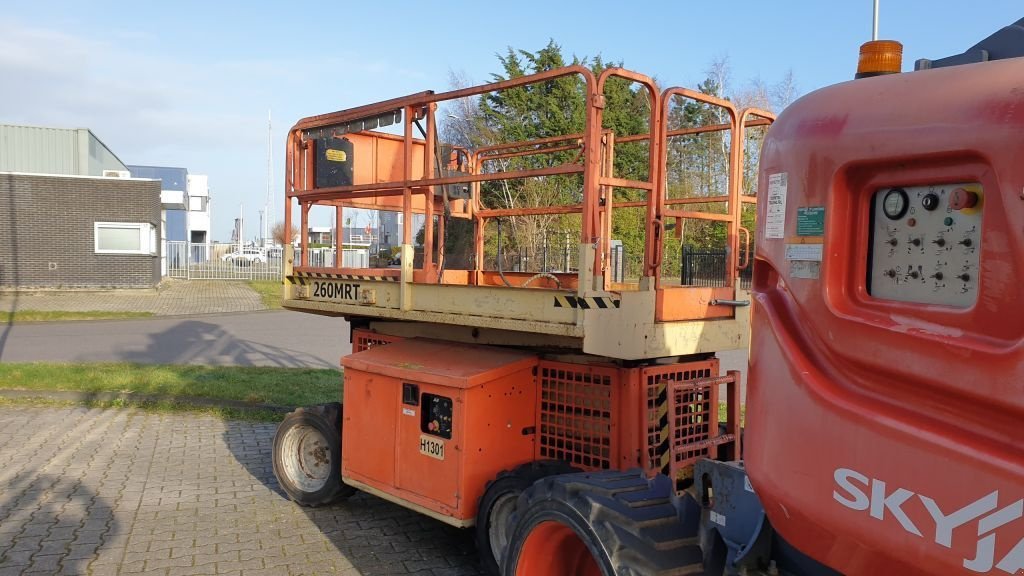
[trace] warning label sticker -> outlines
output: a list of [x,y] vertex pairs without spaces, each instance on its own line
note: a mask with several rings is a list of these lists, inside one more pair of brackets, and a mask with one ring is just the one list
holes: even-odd
[[820,236],[824,235],[825,206],[810,206],[797,208],[797,219],[796,234],[799,236]]
[[790,274],[791,278],[802,279],[819,279],[820,275],[820,269],[821,263],[816,261],[810,261],[796,260],[790,262]]
[[765,227],[765,239],[779,239],[784,238],[785,234],[786,200],[788,184],[788,173],[776,173],[768,176],[768,188],[767,209]]
[[822,261],[823,249],[823,244],[809,244],[799,243],[797,244],[786,244],[786,260],[818,261]]
[[327,149],[325,152],[326,159],[331,161],[338,162],[343,162],[347,161],[347,153],[343,150],[331,149]]

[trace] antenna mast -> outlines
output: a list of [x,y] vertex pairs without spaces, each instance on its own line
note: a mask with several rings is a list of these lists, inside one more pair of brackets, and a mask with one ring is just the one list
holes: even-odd
[[271,236],[273,224],[273,213],[274,197],[272,185],[273,181],[273,165],[272,129],[271,110],[268,108],[268,127],[267,150],[267,191],[264,210],[264,225],[263,236],[265,245],[273,243]]

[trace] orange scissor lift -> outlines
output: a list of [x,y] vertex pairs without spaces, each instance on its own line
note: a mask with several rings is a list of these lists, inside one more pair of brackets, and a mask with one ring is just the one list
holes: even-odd
[[[287,145],[285,230],[299,222],[301,251],[285,248],[285,308],[349,319],[354,354],[345,357],[344,403],[298,410],[285,420],[275,440],[274,468],[285,490],[300,504],[319,505],[359,488],[458,527],[475,526],[485,568],[499,574],[519,493],[542,477],[585,470],[574,490],[594,501],[609,484],[636,483],[635,501],[607,498],[600,510],[618,515],[617,530],[602,545],[614,550],[616,539],[633,538],[649,547],[633,561],[641,574],[662,564],[680,567],[700,548],[689,542],[664,543],[651,527],[678,521],[678,515],[656,505],[691,485],[693,465],[700,458],[730,458],[739,456],[740,373],[720,374],[717,352],[748,347],[750,298],[739,282],[739,271],[750,264],[750,233],[740,225],[744,207],[752,208],[757,198],[744,193],[743,168],[750,163],[748,134],[771,123],[772,114],[758,109],[737,110],[731,102],[684,88],[659,89],[651,78],[617,67],[598,73],[577,65],[445,93],[426,92],[301,120],[290,130]],[[441,143],[438,117],[449,103],[510,90],[534,89],[571,78],[585,94],[584,132],[472,148]],[[398,267],[355,268],[312,266],[308,233],[311,210],[329,208],[340,230],[352,207],[401,213],[402,242]],[[488,234],[505,219],[553,218],[578,225],[578,253],[566,270],[504,271],[500,253],[490,267]],[[665,270],[666,257],[690,221],[710,222],[725,229],[726,274],[717,286],[686,285]],[[585,573],[586,544],[569,525],[541,521],[522,549],[520,574]],[[728,169],[714,193],[681,194],[667,183],[674,142],[716,134]],[[578,203],[495,208],[486,205],[484,184],[532,180],[576,184]],[[646,101],[646,133],[622,134],[603,127],[609,82],[629,82]],[[613,222],[629,212],[643,229],[644,248],[632,274],[615,273]],[[446,230],[456,218],[472,228],[473,256],[461,268],[446,263]],[[625,146],[646,156],[644,177],[631,179],[615,173],[615,155]],[[685,101],[714,113],[701,125],[679,125],[671,110]],[[413,245],[416,218],[423,219],[422,254]],[[334,247],[340,263],[344,240],[339,232]],[[538,542],[560,542],[552,556],[550,546],[529,547]]]

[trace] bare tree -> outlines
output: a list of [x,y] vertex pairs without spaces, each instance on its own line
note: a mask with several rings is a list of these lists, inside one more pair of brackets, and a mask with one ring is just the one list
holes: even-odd
[[792,69],[789,69],[780,81],[773,86],[770,94],[772,102],[774,106],[774,111],[780,112],[791,103],[799,96],[799,90]]
[[278,222],[272,227],[271,236],[275,243],[282,246],[293,243],[298,237],[293,226],[292,228],[286,232],[284,222]]

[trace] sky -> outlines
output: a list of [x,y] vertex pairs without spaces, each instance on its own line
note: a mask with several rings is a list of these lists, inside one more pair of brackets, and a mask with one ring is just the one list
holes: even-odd
[[[52,1],[0,1],[0,123],[89,128],[127,164],[178,166],[210,177],[214,240],[229,240],[234,218],[243,213],[248,237],[254,236],[267,195],[268,109],[272,114],[273,222],[283,214],[283,150],[288,128],[301,118],[427,90],[447,91],[452,72],[481,84],[500,68],[496,56],[510,47],[536,51],[553,39],[567,56],[600,57],[657,78],[661,86],[697,86],[714,59],[728,58],[733,88],[740,89],[758,77],[770,86],[792,70],[800,94],[853,78],[859,45],[871,38],[872,0],[776,0],[772,3],[735,0],[729,4],[659,1],[625,3],[597,1],[423,2],[178,1],[174,2]],[[943,57],[961,52],[998,29],[1024,17],[1024,5],[1018,0],[997,0],[970,4],[940,0],[881,0],[879,37],[904,43],[904,70],[912,70],[914,59]]]

